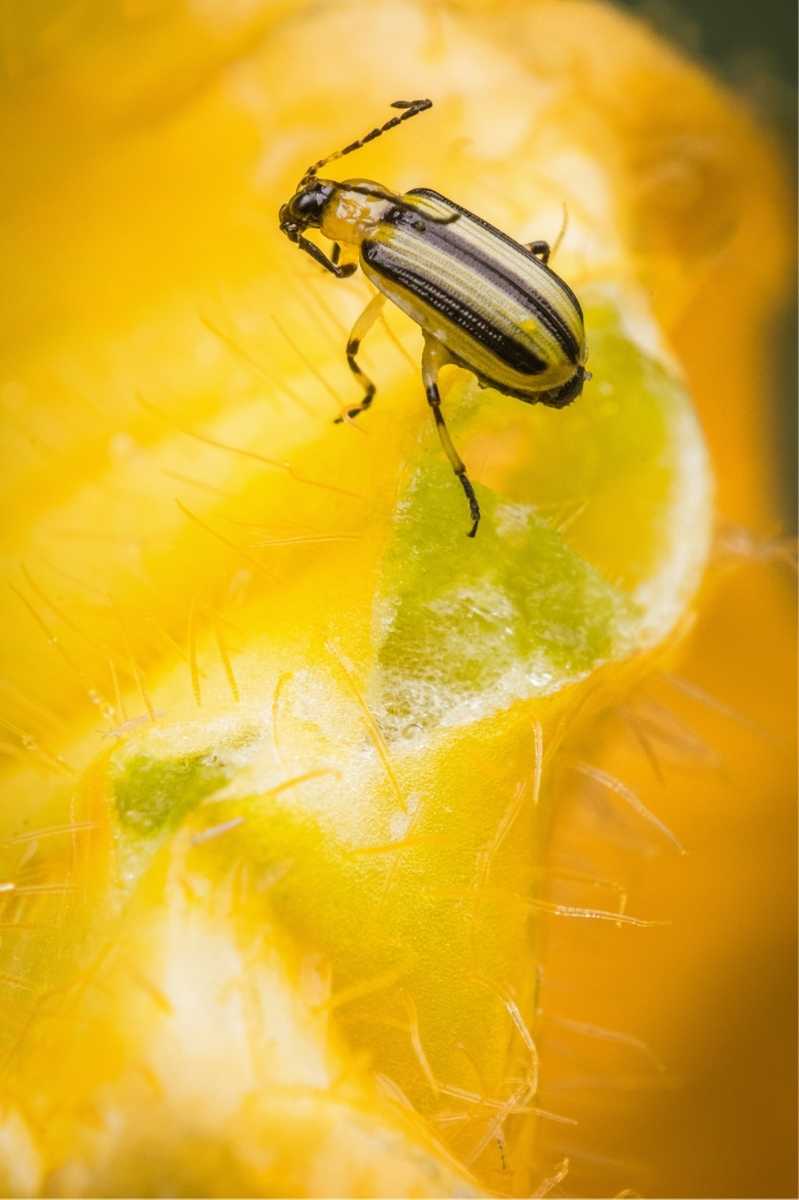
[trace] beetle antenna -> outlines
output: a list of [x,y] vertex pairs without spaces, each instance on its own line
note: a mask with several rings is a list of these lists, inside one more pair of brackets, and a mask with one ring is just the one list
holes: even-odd
[[354,152],[405,121],[432,107],[432,101],[428,99],[420,99],[412,101],[399,100],[392,103],[390,107],[403,110],[401,114],[390,119],[381,126],[374,128],[365,135],[341,149],[319,160],[308,167],[297,188],[297,192],[301,190],[317,175],[318,170],[332,161]]

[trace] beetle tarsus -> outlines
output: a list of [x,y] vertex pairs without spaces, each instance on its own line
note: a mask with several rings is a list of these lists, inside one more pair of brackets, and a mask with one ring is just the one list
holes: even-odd
[[457,474],[467,498],[473,523],[466,536],[473,539],[476,535],[481,518],[481,511],[473,487],[465,471],[456,473]]

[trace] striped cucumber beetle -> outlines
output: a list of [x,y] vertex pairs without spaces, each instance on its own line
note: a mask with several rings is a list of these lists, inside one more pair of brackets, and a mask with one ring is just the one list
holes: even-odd
[[[357,363],[358,350],[387,298],[415,320],[423,331],[422,376],[426,394],[444,450],[466,494],[472,521],[468,536],[475,536],[480,518],[480,509],[465,467],[452,442],[443,417],[437,380],[440,369],[450,362],[472,371],[480,384],[524,401],[560,408],[574,401],[591,375],[584,368],[587,354],[581,305],[568,285],[548,266],[550,247],[544,240],[522,245],[474,214],[429,188],[416,188],[399,196],[376,182],[360,179],[335,182],[318,178],[318,171],[330,162],[354,152],[396,126],[433,106],[429,99],[393,102],[402,112],[350,144],[310,165],[279,215],[280,229],[290,240],[339,279],[356,271],[358,262],[340,263],[342,245],[357,253],[360,268],[378,290],[353,326],[346,348],[347,363],[363,389],[363,400],[346,413],[351,419],[368,410],[377,389]],[[317,229],[333,243],[330,256],[304,235],[307,229]]]

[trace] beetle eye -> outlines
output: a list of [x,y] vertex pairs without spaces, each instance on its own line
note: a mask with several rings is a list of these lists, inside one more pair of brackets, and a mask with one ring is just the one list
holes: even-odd
[[310,187],[295,194],[289,202],[289,210],[292,217],[304,225],[318,225],[321,219],[322,211],[333,189],[329,186],[317,183]]

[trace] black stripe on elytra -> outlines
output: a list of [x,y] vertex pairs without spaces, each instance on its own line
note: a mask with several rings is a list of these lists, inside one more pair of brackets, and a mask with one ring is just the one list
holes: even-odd
[[[458,212],[518,252],[522,257],[531,262],[548,276],[563,293],[575,308],[582,322],[584,318],[579,300],[565,281],[523,245],[482,218],[432,189],[426,188],[410,189],[407,194],[426,198],[443,204]],[[547,308],[557,322],[561,324],[559,316],[541,299],[541,306]],[[457,221],[444,227],[456,233],[457,229]],[[566,329],[568,336],[573,338],[570,331]]]
[[536,375],[545,371],[548,364],[526,346],[518,342],[489,322],[458,298],[453,296],[433,280],[403,266],[387,245],[378,242],[364,241],[361,246],[361,253],[365,262],[378,274],[399,284],[472,337],[511,369],[523,374]]
[[[529,276],[525,278],[521,271],[515,272],[504,264],[498,265],[487,252],[476,247],[465,237],[459,234],[457,221],[451,225],[423,224],[424,218],[407,210],[397,209],[386,215],[386,219],[407,233],[416,234],[421,243],[464,264],[502,292],[510,299],[528,310],[552,335],[566,357],[576,365],[580,349],[570,329],[545,298],[538,292]],[[513,247],[522,251],[519,256],[535,264],[534,270],[541,270],[542,266],[538,260],[523,252],[523,248]]]
[[[417,229],[418,214],[407,215],[402,209],[392,223],[416,234],[421,243],[455,259],[474,270],[484,279],[506,295],[510,299],[528,309],[552,335],[567,358],[576,365],[580,347],[568,326],[536,288],[531,278],[512,271],[504,264],[500,265],[485,251],[475,246],[459,231],[457,222],[450,225],[426,225],[422,231]],[[535,264],[535,270],[543,270],[541,262],[522,250],[520,257]]]

